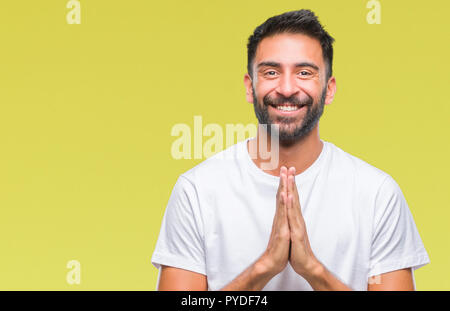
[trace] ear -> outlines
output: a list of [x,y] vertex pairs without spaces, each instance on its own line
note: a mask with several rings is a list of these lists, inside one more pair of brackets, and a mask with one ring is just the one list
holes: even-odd
[[328,81],[327,88],[326,96],[325,101],[325,105],[329,105],[333,101],[335,93],[336,93],[336,82],[335,77],[330,77]]
[[252,86],[252,80],[249,74],[247,72],[244,76],[244,83],[246,90],[246,101],[252,104],[254,103],[254,96]]

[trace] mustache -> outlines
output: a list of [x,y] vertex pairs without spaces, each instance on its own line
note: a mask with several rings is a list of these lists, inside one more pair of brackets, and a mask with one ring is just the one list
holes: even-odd
[[311,106],[313,103],[313,98],[308,95],[307,96],[307,97],[302,100],[294,96],[286,97],[282,97],[274,99],[272,98],[268,95],[266,95],[263,99],[263,103],[266,107],[270,105],[273,106],[277,106],[285,104],[288,104],[297,106],[301,107],[302,106]]

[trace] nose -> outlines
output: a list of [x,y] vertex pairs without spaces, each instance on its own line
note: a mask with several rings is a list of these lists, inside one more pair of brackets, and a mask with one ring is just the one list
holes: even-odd
[[289,75],[282,75],[279,80],[279,84],[276,90],[277,92],[285,97],[289,97],[294,94],[298,93],[298,86],[297,88],[295,77],[293,77]]

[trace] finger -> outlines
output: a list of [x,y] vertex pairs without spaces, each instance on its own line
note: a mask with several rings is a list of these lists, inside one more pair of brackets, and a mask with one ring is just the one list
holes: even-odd
[[282,193],[280,196],[281,198],[279,204],[277,204],[277,208],[273,223],[271,235],[271,240],[273,237],[288,236],[289,236],[289,227],[287,217],[286,204],[287,198],[286,193]]
[[279,195],[281,192],[286,191],[286,183],[284,178],[282,177],[287,175],[287,168],[284,166],[282,166],[280,170],[280,178],[278,190],[277,194]]
[[291,226],[292,223],[292,227],[295,229],[290,231],[294,233],[297,229],[301,231],[304,226],[304,220],[303,216],[301,212],[301,208],[298,196],[295,194],[290,193],[292,194],[289,194],[290,198],[288,198],[288,201],[291,201],[289,207],[290,207],[287,212],[288,214],[288,219]]
[[287,208],[287,204],[289,204],[287,193],[284,192],[282,195],[283,200],[283,204],[281,204],[279,212],[279,226],[280,232],[289,235],[289,225]]
[[295,212],[299,214],[300,217],[302,217],[301,212],[301,208],[299,195],[297,185],[295,179],[295,174],[296,172],[295,167],[291,167],[289,170],[289,172],[293,174],[289,175],[292,176],[291,186],[290,191],[293,195],[293,205]]
[[280,170],[280,186],[283,192],[284,191],[286,190],[286,178],[288,174],[288,171],[286,167],[284,166],[282,166]]
[[282,203],[280,206],[279,212],[280,220],[281,225],[283,225],[286,221],[287,223],[287,209],[286,207],[288,199],[287,200],[287,195],[286,193],[282,193]]
[[296,214],[295,209],[294,203],[294,199],[292,194],[289,194],[287,200],[287,214],[289,225],[290,230],[293,234],[301,229],[301,222],[299,222],[298,214]]
[[281,174],[280,175],[280,182],[278,191],[277,196],[278,196],[277,201],[276,212],[274,221],[273,226],[273,230],[280,230],[284,231],[284,230],[288,231],[288,224],[286,207],[287,199],[287,168],[283,165],[280,170]]
[[279,196],[278,203],[277,201],[273,225],[273,229],[271,230],[278,230],[283,224],[283,220],[288,217],[287,216],[286,207],[285,209],[287,199],[286,194],[285,192],[281,192]]
[[294,197],[294,199],[296,194],[298,198],[298,191],[295,180],[296,175],[296,171],[295,167],[292,167],[290,168],[291,174],[293,177],[293,191]]
[[295,167],[290,167],[289,170],[289,175],[294,175],[295,176],[296,171]]
[[289,174],[287,178],[287,194],[294,194],[294,176]]
[[287,173],[288,179],[288,193],[293,193],[294,189],[293,188],[294,185],[293,182],[295,174],[295,167],[290,167],[288,170],[288,175]]
[[289,229],[291,230],[291,227],[294,225],[292,217],[292,195],[290,194],[288,194],[287,198],[286,207],[288,222]]
[[[286,175],[285,174],[281,174],[280,177],[280,181],[277,194],[277,203],[281,203],[282,194],[286,194],[287,195]],[[283,204],[286,204],[286,200],[285,200]]]

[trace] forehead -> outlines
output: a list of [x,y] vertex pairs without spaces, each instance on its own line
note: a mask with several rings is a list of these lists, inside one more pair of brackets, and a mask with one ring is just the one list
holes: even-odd
[[283,65],[289,65],[301,62],[311,62],[316,64],[319,68],[323,68],[324,64],[320,42],[316,39],[302,34],[296,34],[284,33],[264,38],[259,44],[256,51],[254,65],[255,66],[262,61],[273,61],[281,63]]

